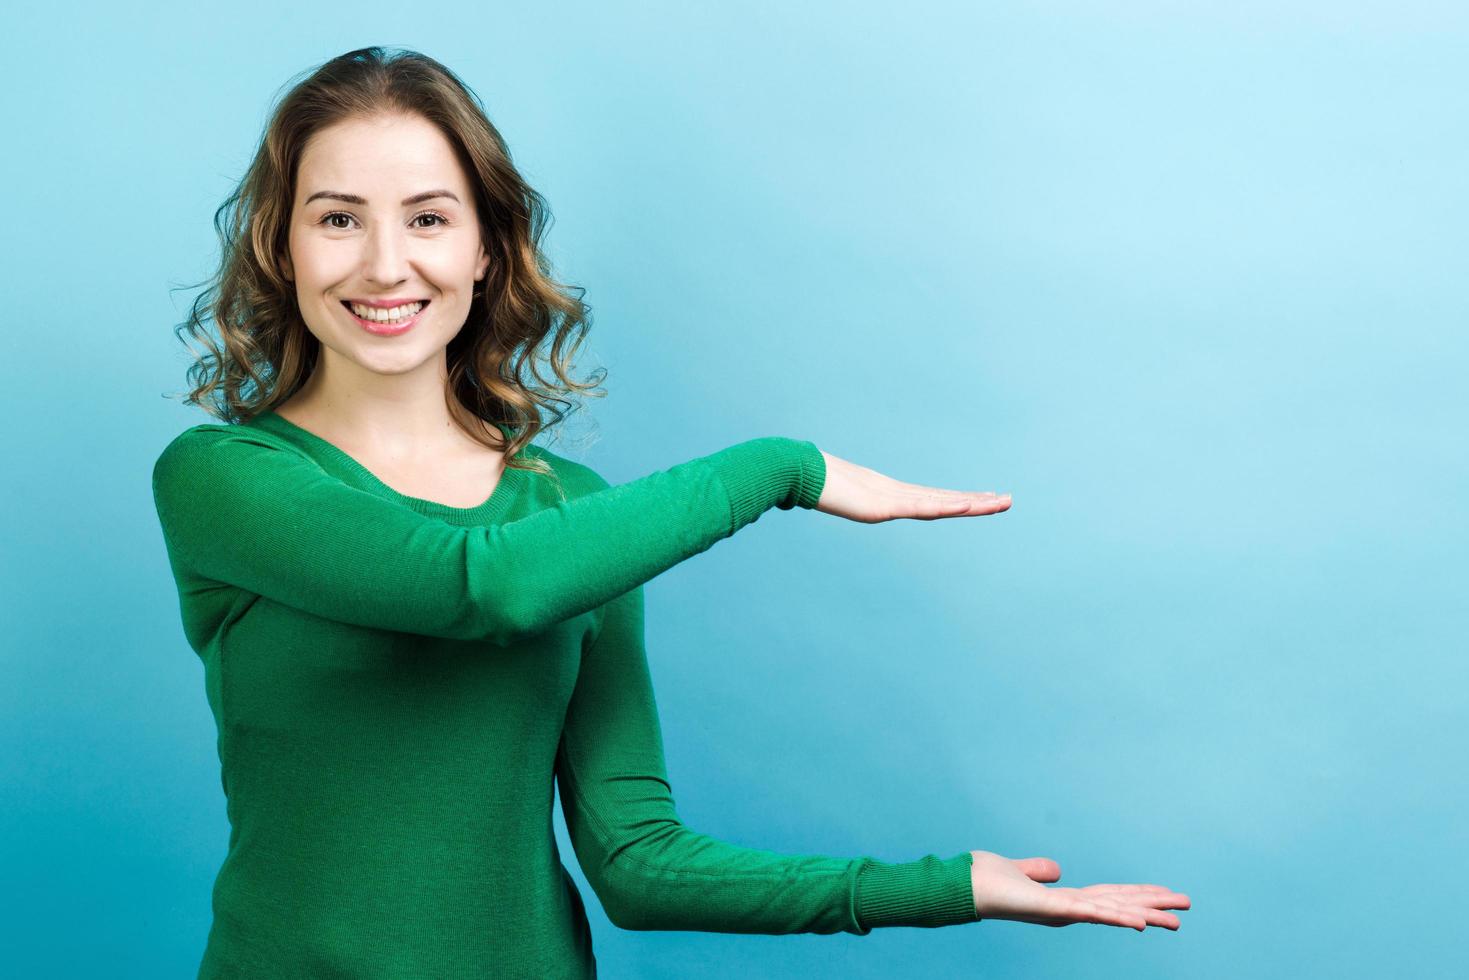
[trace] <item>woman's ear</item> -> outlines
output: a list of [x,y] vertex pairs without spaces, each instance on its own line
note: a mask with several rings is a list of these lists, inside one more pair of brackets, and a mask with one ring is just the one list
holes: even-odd
[[281,256],[280,263],[283,277],[289,282],[293,282],[293,268],[290,261],[289,256]]

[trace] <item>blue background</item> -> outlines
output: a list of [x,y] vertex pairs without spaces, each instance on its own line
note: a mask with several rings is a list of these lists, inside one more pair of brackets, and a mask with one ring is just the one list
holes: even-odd
[[1058,860],[1063,884],[1159,882],[1193,897],[1180,932],[1010,923],[790,937],[621,932],[603,917],[556,819],[563,858],[583,889],[605,977],[1431,977],[1457,972],[1466,857],[1466,431],[1469,19],[1451,4],[566,4],[270,3],[212,9],[173,1],[138,10],[51,2],[11,11],[4,109],[6,326],[0,367],[10,463],[3,523],[4,682],[0,684],[0,943],[10,976],[193,977],[228,831],[200,662],[185,644],[147,478],[160,447],[204,414],[162,397],[183,387],[187,357],[171,331],[217,254],[210,218],[249,160],[272,100],[292,75],[362,44],[406,45],[442,60],[473,85],[557,220],[547,242],[561,278],[585,286],[596,320],[581,371],[606,365],[610,392],[547,445],[621,482],[756,435],[789,435],[911,483],[1014,493],[1004,516],[864,526],[812,512],[778,513],[650,583],[648,640],[675,796],[689,826],[751,847],[899,860],[978,849]]

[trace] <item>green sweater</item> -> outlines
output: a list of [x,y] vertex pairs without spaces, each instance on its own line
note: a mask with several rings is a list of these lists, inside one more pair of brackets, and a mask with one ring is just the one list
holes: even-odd
[[644,642],[644,583],[752,523],[768,509],[814,508],[825,482],[825,461],[814,443],[781,437],[759,437],[613,487],[587,466],[533,445],[522,451],[546,459],[560,480],[507,467],[489,499],[463,509],[399,494],[331,443],[270,412],[241,425],[199,424],[174,437],[155,462],[153,490],[189,644],[203,662],[230,828],[228,849],[212,890],[213,921],[198,976],[395,978],[594,977],[596,966],[582,898],[560,859],[552,824],[554,778],[576,858],[612,923],[624,929],[764,933],[869,933],[873,927],[945,925],[976,921],[969,880],[970,853],[889,864],[871,858],[794,855],[736,846],[686,827],[678,817],[667,774]]

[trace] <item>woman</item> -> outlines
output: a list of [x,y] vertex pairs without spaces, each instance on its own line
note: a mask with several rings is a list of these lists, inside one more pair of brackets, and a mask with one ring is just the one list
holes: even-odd
[[[905,862],[781,854],[733,846],[684,827],[674,810],[643,642],[643,584],[773,510],[810,509],[864,523],[998,514],[1010,498],[901,483],[789,437],[758,437],[613,488],[590,468],[530,443],[560,395],[594,389],[565,372],[585,333],[587,308],[550,278],[540,248],[545,203],[521,178],[475,96],[447,69],[422,55],[366,48],[328,62],[291,90],[277,107],[249,173],[216,218],[223,242],[222,266],[185,325],[208,349],[191,369],[188,404],[204,404],[223,424],[197,425],[175,437],[156,460],[152,483],[189,643],[203,660],[232,834],[213,892],[214,918],[199,976],[594,977],[596,968],[581,897],[560,861],[551,824],[554,777],[577,858],[612,921],[623,928],[763,933],[868,933],[873,927],[954,925],[984,918],[1176,928],[1187,898],[1150,884],[1047,889],[1060,870],[1050,859],[1008,860],[985,850]],[[547,344],[556,382],[547,387],[530,356]]]

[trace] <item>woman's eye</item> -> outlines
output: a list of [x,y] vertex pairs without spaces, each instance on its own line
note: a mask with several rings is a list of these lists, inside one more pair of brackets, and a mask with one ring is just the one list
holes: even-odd
[[[336,230],[346,230],[347,226],[333,223],[336,219],[352,220],[351,216],[343,212],[330,212],[323,216],[319,223],[327,225]],[[447,219],[435,212],[425,212],[415,217],[414,221],[419,221],[428,218],[435,219],[438,224],[423,225],[419,227],[436,227],[447,223]]]

